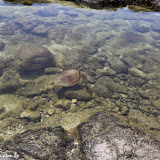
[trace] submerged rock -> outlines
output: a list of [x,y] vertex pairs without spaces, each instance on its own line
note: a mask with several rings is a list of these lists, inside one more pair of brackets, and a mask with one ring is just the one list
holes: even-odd
[[0,27],[0,35],[13,35],[15,32],[13,24],[5,24],[1,26]]
[[32,30],[36,25],[35,23],[32,23],[30,19],[25,18],[21,17],[17,17],[14,21],[16,25],[24,31],[28,31],[27,32]]
[[20,118],[26,118],[32,121],[38,122],[39,120],[40,122],[41,115],[39,111],[38,111],[25,110],[20,114]]
[[[32,81],[30,81],[27,83],[26,83],[20,88],[16,91],[16,94],[26,96],[32,96],[41,94],[47,92],[48,90],[52,90],[54,88],[54,84],[53,86],[55,79],[56,76],[54,75],[44,75]],[[22,82],[23,84],[23,79]]]
[[44,17],[54,17],[58,15],[58,11],[57,11],[55,7],[54,9],[51,5],[51,7],[49,6],[47,7],[42,7],[36,12],[34,14]]
[[0,81],[0,93],[11,93],[21,87],[21,84],[18,78],[14,72],[9,71],[7,72],[3,72],[5,73],[1,76]]
[[152,23],[151,28],[152,26],[153,31],[160,32],[160,22],[158,21],[154,21],[156,22]]
[[141,33],[145,33],[149,31],[150,28],[144,25],[136,25],[135,24],[134,29]]
[[104,77],[100,77],[96,82],[94,87],[94,91],[95,91],[97,95],[105,98],[112,97],[115,93],[119,92],[117,93],[122,93],[126,94],[127,92],[127,88],[121,85],[120,85],[117,83],[112,79],[106,76],[102,76]]
[[0,51],[2,51],[4,49],[5,45],[5,44],[1,39],[0,42]]
[[42,46],[34,44],[29,44],[21,48],[17,51],[17,54],[15,58],[15,65],[18,71],[24,72],[31,71],[43,70],[43,69],[52,65],[54,66],[55,64],[52,55],[49,50]]
[[127,68],[127,67],[122,61],[117,58],[113,58],[115,59],[110,59],[109,62],[111,69],[112,69],[117,73],[121,73],[126,72]]
[[81,88],[83,89],[74,89],[65,91],[64,96],[65,94],[65,97],[73,99],[84,100],[84,101],[89,100],[93,99],[92,98],[92,94],[91,96],[90,90],[89,92],[86,88]]
[[42,25],[39,25],[35,27],[34,28],[32,31],[33,34],[41,36],[46,36],[48,32],[48,28],[46,26]]
[[136,77],[146,78],[147,76],[143,71],[138,69],[139,68],[133,67],[131,67],[129,71],[131,75],[132,75]]
[[128,80],[128,82],[130,85],[137,86],[143,86],[144,83],[145,85],[145,80],[141,79],[143,78],[138,77],[134,77],[130,76]]

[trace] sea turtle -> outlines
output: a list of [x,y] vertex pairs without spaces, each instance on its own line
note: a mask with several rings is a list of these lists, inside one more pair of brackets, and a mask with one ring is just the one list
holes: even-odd
[[68,87],[76,85],[79,81],[82,76],[85,86],[88,82],[88,79],[86,75],[81,73],[82,70],[84,70],[84,67],[80,67],[79,69],[69,69],[64,71],[57,75],[56,79],[55,80],[55,89],[56,91],[60,91],[63,87]]

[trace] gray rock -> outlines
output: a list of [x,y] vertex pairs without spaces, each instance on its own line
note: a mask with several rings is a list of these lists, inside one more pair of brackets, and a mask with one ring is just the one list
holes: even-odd
[[134,77],[130,76],[128,80],[128,82],[130,85],[137,86],[144,86],[142,85],[146,82],[141,78],[137,77]]
[[0,51],[2,51],[4,49],[5,45],[5,44],[1,39],[0,42]]
[[138,31],[138,32],[145,33],[149,31],[149,27],[142,25],[136,25],[135,24],[134,29]]
[[84,101],[89,100],[93,99],[92,98],[92,97],[91,93],[85,88],[81,88],[83,89],[72,89],[65,91],[64,96],[65,94],[65,97],[73,99],[84,100]]
[[14,24],[5,24],[1,26],[0,29],[0,34],[5,35],[13,35],[15,31],[13,25]]
[[132,159],[140,160],[143,159],[160,159],[160,150],[159,141],[158,143],[152,139],[150,138],[151,139],[146,138],[145,134],[135,130],[129,127],[130,126],[125,127],[124,121],[119,118],[115,117],[115,116],[100,112],[91,117],[88,121],[82,124],[78,127],[80,135],[82,148],[82,159],[92,160],[94,159],[116,160],[115,159],[127,160],[131,158],[128,158],[132,156],[131,160]]
[[160,22],[158,21],[154,21],[156,22],[152,23],[151,28],[152,26],[153,31],[160,32]]
[[39,15],[43,17],[54,17],[58,15],[58,12],[55,7],[53,10],[53,7],[47,6],[49,7],[42,7],[36,12],[33,14]]
[[16,90],[21,87],[21,84],[18,78],[15,74],[14,72],[9,71],[7,72],[3,72],[5,73],[1,76],[0,81],[0,93],[10,93]]
[[29,44],[21,48],[17,51],[17,54],[15,58],[15,65],[17,70],[22,72],[33,71],[43,70],[43,69],[52,65],[55,65],[52,55],[49,50],[42,46],[34,44]]
[[26,118],[30,120],[35,122],[39,122],[41,117],[41,115],[39,111],[38,111],[25,110],[20,114],[20,118]]
[[111,69],[113,69],[113,70],[117,72],[115,73],[122,73],[126,71],[127,70],[127,66],[120,60],[116,58],[112,59],[110,59],[109,62]]
[[133,67],[131,69],[130,67],[129,73],[134,76],[137,77],[146,78],[147,76],[143,71],[138,69],[139,68]]
[[100,77],[96,82],[94,88],[95,91],[98,96],[101,96],[105,98],[111,97],[114,95],[112,94],[118,93],[122,93],[126,94],[127,92],[127,88],[123,86],[118,84],[112,79],[106,76],[102,76],[104,77]]
[[52,90],[54,88],[54,84],[53,86],[55,79],[56,76],[54,75],[45,75],[43,76],[42,76],[34,80],[30,81],[29,82],[24,84],[21,88],[17,89],[16,94],[24,96],[30,96],[39,95],[48,91],[48,90]]
[[48,32],[48,28],[46,26],[42,25],[39,25],[35,27],[34,28],[32,31],[32,33],[38,35],[42,36],[46,36]]
[[153,102],[152,100],[152,105],[159,110],[160,110],[160,100],[154,100]]
[[0,75],[2,71],[5,67],[6,66],[4,61],[2,60],[0,60]]
[[16,25],[24,31],[28,31],[27,32],[32,30],[36,25],[36,24],[31,22],[31,20],[26,18],[19,17],[14,20],[14,21]]
[[104,76],[112,76],[116,74],[116,72],[108,67],[106,67],[102,69],[96,69],[96,75],[97,77]]
[[147,90],[145,90],[139,89],[138,91],[141,97],[147,99],[149,98],[149,94]]

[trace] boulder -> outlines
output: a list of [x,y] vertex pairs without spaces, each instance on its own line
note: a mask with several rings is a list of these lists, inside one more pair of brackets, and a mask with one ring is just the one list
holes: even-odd
[[96,82],[94,88],[94,90],[98,96],[100,96],[106,98],[112,97],[114,93],[122,93],[126,94],[127,92],[127,88],[115,82],[113,79],[106,76],[102,76],[104,77],[100,77]]
[[144,25],[136,25],[135,24],[134,29],[141,33],[145,33],[149,31],[150,28]]
[[40,70],[44,70],[46,67],[53,66],[55,65],[51,52],[46,48],[42,46],[34,44],[29,44],[21,48],[17,51],[17,54],[15,58],[15,65],[17,70],[21,72],[36,71]]
[[[132,157],[131,159],[139,160],[146,159],[160,159],[160,154],[159,141],[157,142],[150,138],[152,137],[146,137],[145,134],[130,127],[129,126],[125,127],[125,122],[123,121],[119,118],[112,115],[110,115],[104,112],[99,112],[93,116],[86,122],[78,126],[81,142],[82,159],[92,160],[93,159],[114,160],[118,159],[129,160],[131,156]],[[121,125],[119,124],[122,123]]]
[[21,87],[21,84],[18,78],[14,72],[9,71],[7,72],[3,72],[5,73],[1,76],[0,81],[0,93],[10,93],[16,90]]
[[65,91],[64,96],[65,94],[65,97],[73,99],[84,100],[82,101],[91,100],[92,99],[92,95],[91,94],[86,88],[81,88],[83,89],[73,89]]
[[121,73],[126,72],[127,68],[127,67],[122,61],[117,58],[112,58],[114,59],[110,59],[109,62],[111,69],[112,69],[117,73]]
[[30,120],[36,122],[40,121],[41,115],[39,111],[38,111],[25,110],[20,114],[20,118],[25,118]]

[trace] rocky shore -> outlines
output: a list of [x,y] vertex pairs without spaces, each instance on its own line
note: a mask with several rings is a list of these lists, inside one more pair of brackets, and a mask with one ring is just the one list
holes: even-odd
[[[134,129],[127,125],[127,123],[119,118],[104,112],[99,112],[92,116],[89,120],[73,129],[71,132],[66,131],[60,126],[47,127],[39,129],[33,130],[29,130],[20,134],[16,135],[13,139],[8,141],[1,145],[0,154],[1,157],[4,156],[3,160],[15,160],[17,159],[22,160],[29,159],[36,160],[34,159],[53,160],[57,159],[62,160],[112,160],[147,160],[156,160],[160,159],[160,149],[159,142],[147,136],[142,132]],[[10,156],[11,157],[8,159],[4,157]]]
[[152,7],[156,9],[160,9],[160,0],[75,0],[75,2],[80,3],[80,4],[88,6],[92,8],[98,8],[96,9],[111,7],[118,7],[123,6],[123,7],[127,5],[139,5],[143,6]]

